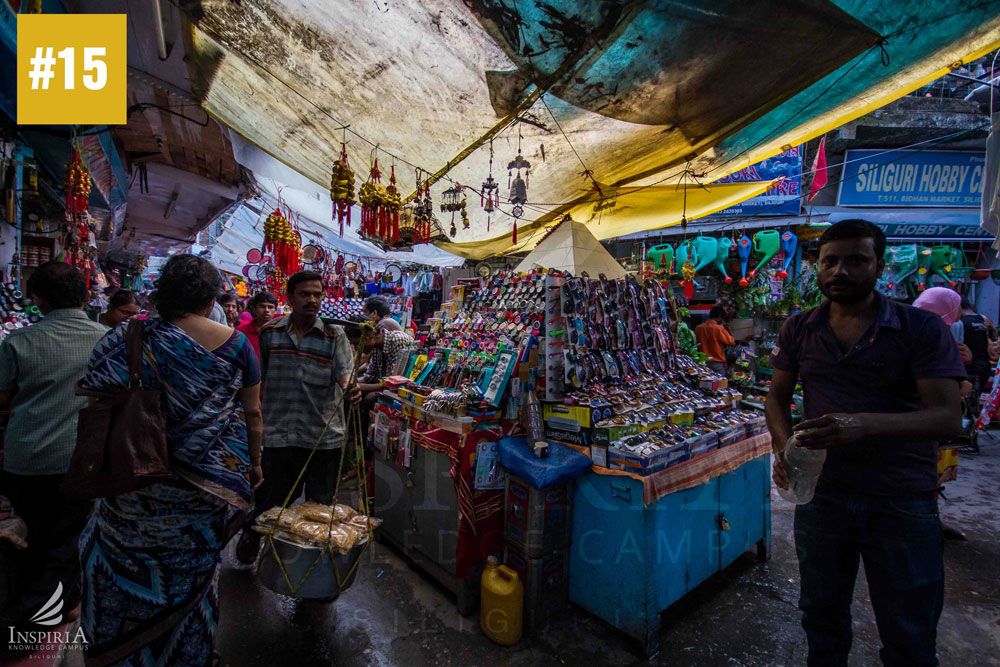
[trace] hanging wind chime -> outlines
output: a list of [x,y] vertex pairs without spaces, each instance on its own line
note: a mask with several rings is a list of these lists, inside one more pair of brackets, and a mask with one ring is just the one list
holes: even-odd
[[518,144],[518,153],[515,159],[508,164],[508,175],[509,201],[513,206],[510,214],[514,217],[512,236],[512,243],[516,245],[518,241],[517,231],[517,224],[524,211],[523,207],[527,202],[527,192],[530,175],[531,164],[522,156],[521,143],[522,137],[519,129]]
[[493,177],[493,165],[494,157],[493,144],[491,140],[490,144],[489,177],[481,184],[481,207],[487,214],[487,231],[489,233],[492,213],[499,207],[499,185]]
[[469,229],[469,222],[467,212],[467,200],[465,195],[463,186],[456,182],[452,187],[443,191],[441,199],[441,212],[451,212],[451,223],[449,234],[453,239],[456,236],[457,230],[455,223],[455,213],[459,212],[463,225],[463,229]]
[[330,195],[333,205],[333,220],[339,223],[340,229],[340,235],[343,239],[345,225],[350,226],[350,209],[356,203],[355,194],[355,175],[348,163],[348,158],[346,150],[346,143],[342,143],[341,157],[333,163],[331,178]]
[[431,195],[429,181],[421,181],[421,173],[418,168],[416,175],[416,190],[417,194],[412,205],[414,228],[414,244],[426,244],[431,242],[432,226],[434,216],[434,207]]
[[279,285],[282,279],[295,273],[300,269],[301,249],[301,235],[295,229],[285,213],[279,207],[270,213],[264,222],[264,241],[262,249],[264,253],[270,252],[274,259],[274,267],[281,274],[275,278]]

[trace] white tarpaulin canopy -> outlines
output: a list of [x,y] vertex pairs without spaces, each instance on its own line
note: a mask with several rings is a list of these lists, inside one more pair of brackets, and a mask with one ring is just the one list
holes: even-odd
[[357,233],[359,213],[356,206],[352,212],[353,222],[341,237],[337,226],[330,220],[330,202],[326,191],[234,133],[230,133],[234,157],[238,163],[253,173],[259,196],[239,204],[220,218],[223,228],[212,251],[212,258],[221,269],[239,274],[246,263],[246,253],[252,248],[260,248],[263,242],[263,223],[268,214],[278,205],[292,213],[301,233],[303,244],[316,244],[376,269],[393,262],[443,267],[459,266],[464,262],[462,258],[430,245],[415,245],[412,252],[387,252],[359,238]]
[[560,270],[578,276],[585,272],[593,278],[603,273],[609,279],[626,277],[626,271],[599,242],[586,226],[578,222],[567,219],[554,228],[525,258],[514,270],[521,272],[528,272],[537,267]]

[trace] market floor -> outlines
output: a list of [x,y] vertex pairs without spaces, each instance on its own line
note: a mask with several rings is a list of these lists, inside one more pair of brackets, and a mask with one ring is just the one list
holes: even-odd
[[[259,586],[253,576],[230,568],[227,561],[222,577],[222,615],[217,644],[224,664],[242,667],[289,665],[531,665],[546,664],[626,665],[644,662],[638,644],[582,610],[572,607],[543,631],[510,648],[497,647],[481,634],[476,617],[461,618],[447,593],[414,570],[386,546],[376,545],[352,588],[333,603],[310,611]],[[773,494],[773,556],[767,564],[757,564],[748,555],[663,614],[662,651],[653,662],[672,665],[804,665],[806,640],[799,624],[797,564],[792,541],[792,506]],[[1000,665],[1000,515],[1000,437],[984,438],[982,454],[961,457],[958,480],[948,484],[941,509],[947,521],[964,529],[970,541],[946,544],[946,604],[939,628],[939,654],[942,665]],[[863,573],[855,594],[853,665],[878,665],[878,637]]]

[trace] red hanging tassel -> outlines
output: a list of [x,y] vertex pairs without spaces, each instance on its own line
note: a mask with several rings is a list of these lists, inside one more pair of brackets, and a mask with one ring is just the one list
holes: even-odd
[[513,226],[512,238],[512,242],[515,246],[518,242],[518,235],[517,223],[516,219]]

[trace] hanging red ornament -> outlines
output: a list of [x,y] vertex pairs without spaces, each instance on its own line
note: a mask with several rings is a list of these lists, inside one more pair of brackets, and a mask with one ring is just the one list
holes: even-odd
[[333,219],[340,224],[340,236],[344,237],[344,224],[350,225],[350,209],[356,203],[355,196],[355,174],[349,165],[345,142],[342,146],[340,158],[333,164],[331,177],[330,196],[333,203]]
[[694,295],[695,287],[693,278],[695,277],[696,273],[695,265],[689,261],[684,263],[681,270],[683,293],[688,300],[692,299]]
[[294,228],[286,215],[279,208],[275,208],[264,222],[264,241],[262,251],[273,253],[275,269],[286,275],[291,275],[300,269],[301,251],[301,235]]
[[402,197],[397,188],[394,167],[392,164],[389,185],[386,189],[386,196],[383,208],[384,208],[387,221],[387,225],[386,234],[383,235],[383,240],[390,246],[395,246],[399,241],[399,233],[400,213],[402,206]]
[[66,211],[73,217],[77,217],[87,212],[91,187],[90,170],[84,165],[78,149],[74,147],[66,169],[65,182]]
[[375,239],[378,235],[378,220],[380,208],[385,196],[385,188],[381,183],[381,174],[376,156],[371,168],[368,180],[361,186],[358,197],[362,208],[362,217],[360,235],[364,238]]
[[397,188],[394,167],[392,167],[388,187],[381,183],[381,173],[376,156],[367,182],[360,188],[358,198],[362,206],[362,223],[359,235],[383,248],[395,247],[399,241],[399,219],[402,206],[402,197]]

